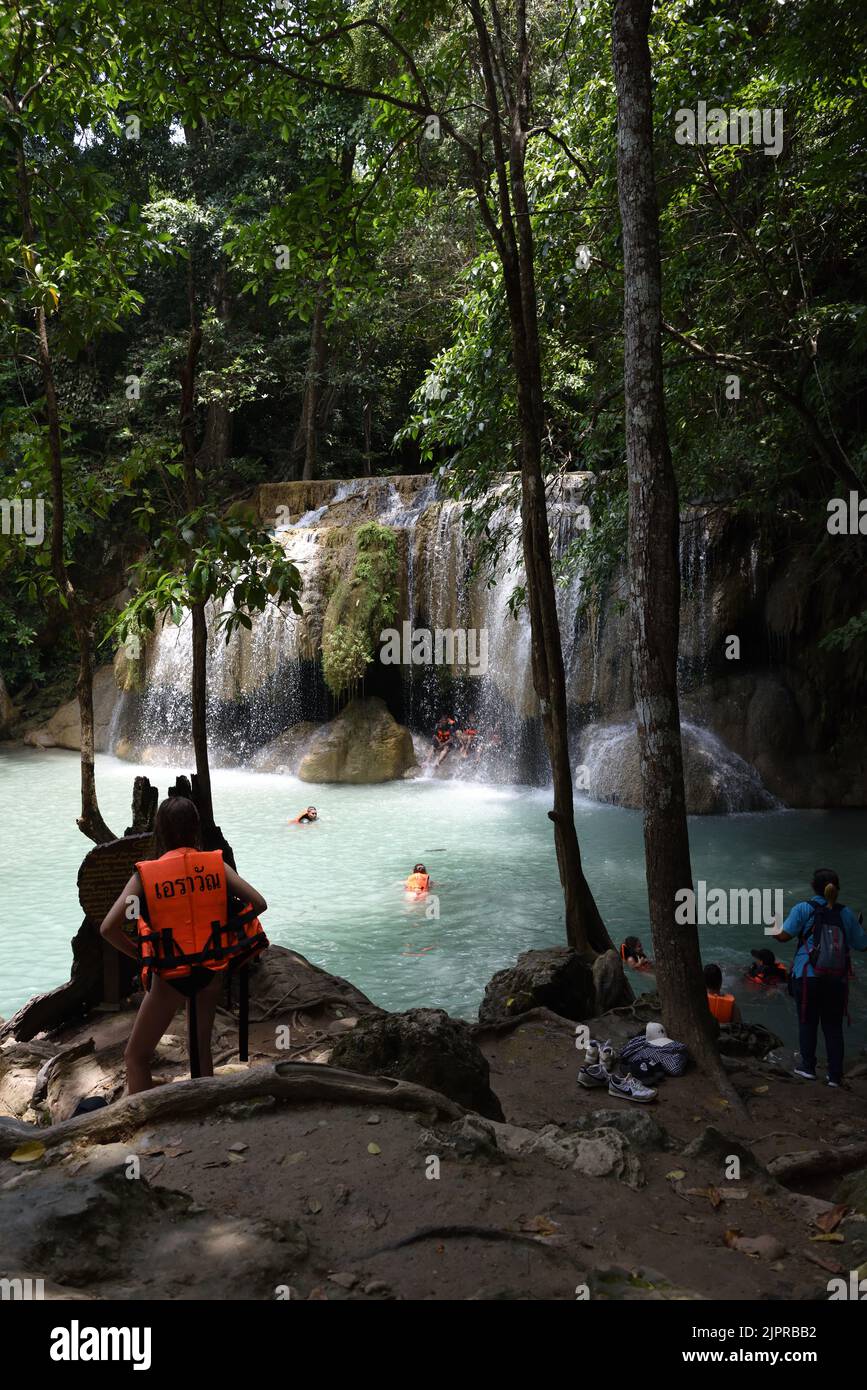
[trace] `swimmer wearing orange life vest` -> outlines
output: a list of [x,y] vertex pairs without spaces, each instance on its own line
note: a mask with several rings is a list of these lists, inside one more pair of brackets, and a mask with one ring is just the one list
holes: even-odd
[[[125,1051],[128,1095],[152,1088],[151,1064],[155,1050],[178,1010],[187,1003],[191,1075],[213,1076],[211,1034],[220,993],[230,967],[239,971],[240,989],[239,1056],[247,1061],[247,964],[269,945],[256,915],[267,910],[266,900],[224,861],[222,851],[202,851],[199,814],[192,800],[177,796],[165,800],[158,809],[154,826],[155,858],[141,861],[101,925],[101,936],[122,953],[142,963],[142,981],[147,991],[135,1020]],[[136,915],[137,942],[123,929],[133,909]]]
[[733,1023],[739,1024],[742,1020],[739,1009],[735,1001],[734,994],[722,994],[722,974],[720,966],[714,963],[710,963],[704,967],[704,977],[710,1011],[720,1024]]
[[777,960],[773,952],[767,949],[755,949],[750,951],[754,959],[754,963],[749,969],[745,976],[746,983],[758,988],[768,988],[780,984],[787,984],[788,974],[785,964]]
[[412,900],[418,900],[426,896],[430,888],[431,882],[430,876],[421,862],[414,866],[414,870],[405,881],[406,896]]
[[310,806],[297,816],[288,820],[287,823],[291,825],[299,825],[312,824],[318,820],[318,812],[314,806]]

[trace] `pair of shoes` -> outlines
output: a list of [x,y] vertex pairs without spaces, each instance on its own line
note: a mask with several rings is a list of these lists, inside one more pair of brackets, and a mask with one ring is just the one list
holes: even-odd
[[816,1080],[816,1073],[813,1071],[809,1071],[803,1068],[795,1067],[794,1070],[794,1075],[810,1080]]
[[641,1103],[649,1103],[656,1099],[657,1090],[646,1086],[633,1075],[620,1077],[612,1075],[609,1081],[608,1091],[610,1095]]
[[607,1086],[614,1065],[615,1057],[614,1051],[609,1042],[600,1043],[592,1038],[586,1048],[584,1065],[580,1068],[577,1077],[578,1084],[588,1089]]

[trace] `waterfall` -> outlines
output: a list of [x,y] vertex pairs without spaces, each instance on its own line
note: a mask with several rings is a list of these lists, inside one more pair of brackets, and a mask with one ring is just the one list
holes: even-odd
[[[209,737],[215,765],[251,764],[268,744],[306,721],[321,722],[335,714],[334,701],[323,684],[319,663],[323,620],[335,579],[352,560],[354,532],[363,521],[374,520],[396,532],[401,571],[396,629],[485,633],[487,640],[487,670],[436,664],[390,666],[373,662],[361,693],[380,695],[425,751],[438,715],[448,712],[479,729],[488,751],[478,764],[451,754],[437,774],[509,782],[543,782],[548,775],[531,667],[531,635],[526,606],[512,614],[513,591],[524,582],[519,517],[508,482],[496,489],[490,525],[507,538],[492,573],[477,570],[478,544],[468,523],[467,503],[442,496],[432,476],[423,476],[262,485],[256,492],[259,517],[300,573],[302,616],[273,605],[225,642],[217,610],[210,610],[207,682]],[[633,805],[632,725],[602,722],[630,714],[629,631],[616,603],[601,603],[589,614],[582,609],[582,574],[575,569],[556,589],[572,739],[590,770],[590,794]],[[113,730],[117,750],[153,760],[190,761],[191,624],[188,617],[179,627],[165,622],[145,649],[143,695],[127,695]],[[697,798],[717,810],[756,809],[773,803],[752,768],[707,730],[689,724],[684,731]],[[707,662],[706,604],[710,601],[707,555],[710,543],[707,518],[696,508],[684,533],[684,646],[681,667],[693,683]],[[575,474],[558,479],[549,492],[549,516],[553,556],[559,560],[576,538],[587,475]]]

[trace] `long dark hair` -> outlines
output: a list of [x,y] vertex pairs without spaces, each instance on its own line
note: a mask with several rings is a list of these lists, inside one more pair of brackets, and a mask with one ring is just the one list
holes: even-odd
[[181,847],[201,848],[201,831],[199,814],[195,804],[188,798],[177,796],[164,800],[157,810],[154,827],[155,844],[154,853],[156,858],[167,852]]

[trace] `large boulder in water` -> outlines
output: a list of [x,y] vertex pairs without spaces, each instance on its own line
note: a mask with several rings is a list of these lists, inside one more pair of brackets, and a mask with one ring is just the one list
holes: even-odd
[[[764,786],[756,770],[709,730],[685,723],[681,727],[687,811],[691,814],[722,814],[773,809],[778,804]],[[584,788],[592,799],[641,810],[643,802],[637,730],[633,723],[609,726],[595,726],[586,735],[582,751],[582,761],[586,772]]]
[[335,783],[370,784],[399,779],[416,763],[411,733],[393,718],[382,699],[372,697],[352,701],[330,722],[312,734],[298,770],[299,779],[309,783]]
[[575,951],[565,946],[522,952],[514,965],[496,973],[488,983],[479,1010],[479,1022],[484,1025],[499,1022],[537,1007],[544,1007],[566,1018],[579,1022],[613,1007],[630,1003],[633,996],[615,952],[603,953],[592,966]]
[[288,729],[258,750],[249,760],[250,770],[269,773],[296,775],[298,767],[306,750],[310,737],[319,726],[311,721],[301,721]]
[[362,1018],[352,1031],[339,1039],[331,1055],[330,1064],[367,1075],[387,1076],[425,1086],[488,1118],[504,1120],[501,1104],[490,1086],[489,1064],[473,1038],[470,1024],[453,1019],[442,1009],[420,1008],[401,1013]]

